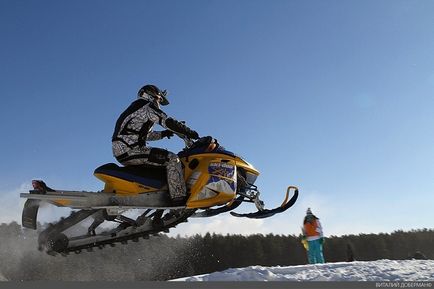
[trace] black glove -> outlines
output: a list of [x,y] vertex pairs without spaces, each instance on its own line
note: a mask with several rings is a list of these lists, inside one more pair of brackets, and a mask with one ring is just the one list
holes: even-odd
[[192,130],[191,130],[185,135],[191,139],[198,139],[200,138],[198,133],[196,131]]
[[171,131],[169,130],[165,130],[161,132],[161,134],[162,138],[167,137],[169,139],[175,134]]

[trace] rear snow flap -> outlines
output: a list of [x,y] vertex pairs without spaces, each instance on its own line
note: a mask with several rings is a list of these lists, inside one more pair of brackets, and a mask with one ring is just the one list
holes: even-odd
[[36,230],[37,226],[37,215],[39,207],[40,201],[40,200],[33,199],[29,199],[25,202],[22,214],[22,225],[23,227]]
[[[27,228],[36,230],[37,226],[37,215],[40,203],[40,200],[34,199],[27,199],[24,205],[22,216],[22,226]],[[32,180],[32,185],[34,189],[29,191],[30,194],[46,194],[47,191],[55,191],[50,188],[41,180]]]

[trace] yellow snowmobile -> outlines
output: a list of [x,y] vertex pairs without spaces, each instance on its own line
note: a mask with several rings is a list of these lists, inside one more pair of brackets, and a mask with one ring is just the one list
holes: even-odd
[[[232,216],[254,218],[265,218],[285,211],[294,204],[298,196],[298,188],[293,186],[288,187],[285,199],[280,207],[273,209],[264,209],[264,204],[259,198],[260,193],[254,184],[259,172],[245,160],[224,148],[214,139],[208,136],[194,142],[184,138],[187,147],[178,154],[184,166],[184,173],[188,194],[188,200],[184,206],[172,206],[169,196],[165,168],[146,165],[122,167],[112,163],[103,165],[94,170],[94,175],[105,183],[104,190],[96,192],[53,190],[40,180],[32,181],[33,189],[29,193],[21,194],[21,198],[27,198],[22,215],[22,225],[27,228],[37,229],[37,215],[40,202],[47,202],[56,206],[78,209],[56,223],[48,225],[38,236],[39,249],[53,255],[59,253],[66,255],[70,252],[80,253],[84,249],[91,251],[95,246],[101,249],[108,245],[113,246],[119,242],[125,245],[129,240],[136,241],[141,237],[146,239],[153,235],[164,232],[182,222],[186,222],[189,217],[208,217],[233,210],[243,202],[255,203],[258,212],[243,214],[231,212]],[[76,232],[71,227],[90,223],[86,221],[90,216],[93,220],[86,232],[73,236],[71,232]],[[124,215],[132,211],[139,215],[134,218]],[[102,223],[115,223],[117,227],[109,228]],[[289,195],[290,191],[294,192],[290,199]]]

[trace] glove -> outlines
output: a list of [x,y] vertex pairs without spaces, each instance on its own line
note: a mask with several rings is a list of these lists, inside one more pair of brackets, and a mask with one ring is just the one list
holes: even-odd
[[308,243],[307,239],[303,238],[301,241],[302,244],[306,251],[307,249],[308,251]]
[[183,123],[171,118],[168,118],[166,121],[167,128],[168,128],[171,130],[184,135],[191,139],[199,139],[199,134],[195,131],[194,131],[189,128]]
[[162,138],[166,138],[165,137],[169,139],[175,134],[171,131],[169,130],[165,130],[161,132],[161,134]]
[[185,135],[191,139],[198,139],[200,138],[198,133],[196,131],[192,130],[191,130]]

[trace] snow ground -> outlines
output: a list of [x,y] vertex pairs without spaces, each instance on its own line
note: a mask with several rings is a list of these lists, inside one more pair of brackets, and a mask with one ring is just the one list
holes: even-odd
[[272,267],[252,266],[244,268],[233,268],[223,271],[172,280],[173,281],[434,281],[434,260],[378,260],[369,262],[363,261],[331,263],[312,265],[305,265],[282,267]]

